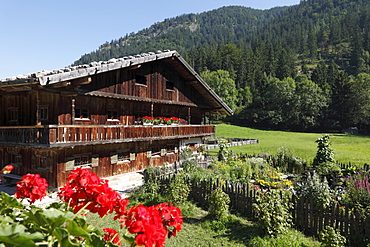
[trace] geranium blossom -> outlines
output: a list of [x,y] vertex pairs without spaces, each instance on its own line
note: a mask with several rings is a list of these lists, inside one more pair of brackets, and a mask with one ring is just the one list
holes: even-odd
[[167,231],[162,222],[162,219],[159,210],[155,206],[147,207],[141,204],[136,206],[131,207],[127,214],[126,218],[124,222],[124,226],[128,227],[128,231],[133,234],[138,234],[135,239],[137,245],[140,246],[145,245],[145,247],[151,247],[154,245],[158,247],[164,246],[167,233]]
[[46,194],[48,184],[46,180],[47,179],[41,178],[39,174],[32,174],[28,174],[23,176],[20,181],[16,183],[17,186],[16,191],[17,191],[14,196],[17,198],[22,198],[22,199],[26,198],[29,199],[30,204],[33,204],[36,200],[40,200],[47,195]]
[[120,246],[121,245],[121,241],[119,237],[119,235],[117,231],[111,228],[106,228],[102,230],[105,232],[104,237],[103,237],[105,241],[110,241],[115,244]]
[[181,211],[178,207],[174,207],[171,203],[169,207],[167,203],[163,203],[156,206],[157,210],[158,209],[162,219],[162,222],[168,232],[168,237],[172,236],[176,237],[177,232],[181,230],[182,228],[182,224],[183,220],[182,219]]
[[14,168],[14,166],[12,165],[8,165],[4,167],[0,173],[0,175],[2,171],[2,174],[9,174]]
[[68,176],[66,185],[59,190],[58,195],[64,202],[68,203],[73,208],[75,213],[84,208],[93,213],[98,213],[101,218],[109,213],[115,212],[116,214],[115,220],[121,217],[125,214],[128,201],[127,199],[122,199],[119,193],[110,188],[107,180],[100,179],[96,174],[86,169],[81,168],[77,168]]
[[133,234],[138,234],[135,239],[137,245],[140,246],[145,245],[145,247],[160,246],[164,246],[166,237],[176,236],[176,233],[181,230],[182,221],[181,210],[171,204],[169,207],[167,203],[164,203],[154,206],[147,207],[140,204],[140,205],[130,208],[124,221],[124,226],[128,227],[128,231]]

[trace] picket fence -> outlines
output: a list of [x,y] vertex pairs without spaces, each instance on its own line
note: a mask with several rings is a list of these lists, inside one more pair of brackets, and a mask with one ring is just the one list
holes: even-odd
[[[346,237],[350,246],[366,246],[370,238],[370,217],[363,218],[359,211],[354,208],[350,208],[334,204],[330,207],[323,209],[315,205],[311,199],[298,199],[292,195],[291,201],[293,205],[292,215],[293,219],[293,223],[296,229],[303,232],[308,235],[316,236],[328,226],[330,226],[338,230],[342,235]],[[256,202],[257,191],[253,185],[246,183],[242,183],[226,181],[222,181],[217,179],[196,180],[187,177],[185,181],[191,185],[191,190],[189,198],[203,208],[207,208],[206,196],[212,192],[216,188],[220,186],[223,190],[230,198],[230,202],[229,207],[231,211],[247,217],[252,220],[256,220],[256,214],[253,208],[252,204]],[[164,188],[168,185],[175,174],[170,174],[163,176],[159,176],[158,178]]]

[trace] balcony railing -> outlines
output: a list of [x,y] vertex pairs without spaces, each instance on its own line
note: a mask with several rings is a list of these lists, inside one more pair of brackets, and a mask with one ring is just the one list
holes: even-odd
[[51,146],[72,145],[84,145],[90,143],[128,142],[135,141],[163,140],[168,139],[184,138],[202,136],[207,136],[215,134],[215,126],[211,125],[169,125],[159,126],[155,125],[151,126],[135,125],[131,126],[115,125],[49,125],[47,126],[24,126],[0,127],[0,144],[13,144],[25,146],[43,146],[47,145]]

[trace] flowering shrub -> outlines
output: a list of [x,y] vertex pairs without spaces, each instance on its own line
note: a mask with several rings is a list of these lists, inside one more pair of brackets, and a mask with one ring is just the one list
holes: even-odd
[[370,193],[369,172],[359,171],[354,174],[350,176],[349,175],[345,178],[346,188],[345,193],[343,197],[342,204],[346,204],[350,207],[355,207],[361,210],[367,215],[369,215],[370,201]]
[[21,198],[22,199],[26,198],[28,199],[30,204],[33,204],[36,200],[40,200],[47,195],[46,194],[48,184],[46,180],[47,179],[41,178],[39,174],[32,174],[28,173],[30,174],[24,175],[21,179],[21,181],[17,182],[17,186],[16,191],[17,191],[14,196],[17,198]]
[[[167,237],[176,236],[177,232],[181,230],[182,218],[180,209],[171,204],[163,203],[155,206],[147,207],[139,205],[127,209],[128,200],[123,198],[115,191],[110,188],[107,181],[100,178],[95,174],[86,169],[77,168],[68,176],[66,185],[59,191],[58,196],[66,203],[53,203],[45,210],[32,205],[35,201],[45,196],[47,185],[46,181],[37,174],[26,174],[17,185],[16,198],[29,199],[31,206],[25,206],[15,199],[4,193],[0,193],[0,242],[8,246],[33,246],[37,245],[54,246],[113,246],[120,245],[123,238],[132,246],[138,245],[148,247],[155,246],[164,246]],[[115,213],[114,219],[121,221],[121,228],[127,227],[129,233],[137,235],[133,237],[124,235],[114,229],[106,228],[102,232],[87,223],[84,214],[85,209],[102,217],[110,213]]]
[[314,204],[318,207],[322,208],[326,208],[330,206],[334,199],[335,194],[333,192],[330,188],[327,181],[325,177],[322,181],[319,176],[316,172],[312,172],[305,175],[301,177],[299,182],[296,184],[295,188],[296,196],[308,199],[312,198]]

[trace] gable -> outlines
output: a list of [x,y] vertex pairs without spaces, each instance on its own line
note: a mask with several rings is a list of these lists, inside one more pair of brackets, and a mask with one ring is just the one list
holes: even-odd
[[[191,98],[191,102],[189,102],[185,99],[179,101],[185,103],[192,103],[201,106],[205,104],[210,108],[213,113],[226,114],[232,114],[232,111],[176,51],[167,51],[145,53],[140,55],[124,57],[107,61],[93,62],[89,64],[74,66],[49,72],[44,72],[22,75],[17,77],[5,79],[0,81],[0,89],[5,90],[10,87],[24,87],[31,84],[38,84],[45,87],[51,86],[55,88],[70,86],[72,80],[74,85],[79,85],[73,88],[80,88],[93,90],[102,87],[94,94],[100,94],[104,96],[108,96],[104,90],[104,86],[112,86],[132,80],[135,80],[134,86],[122,88],[131,92],[116,91],[114,93],[129,97],[136,97],[148,99],[153,99],[173,101],[171,97],[171,92],[167,95],[163,94],[157,90],[145,90],[144,78],[148,72],[139,74],[138,71],[148,69],[149,64],[161,63],[168,71],[172,70],[176,73],[170,73],[172,77],[177,73],[181,79],[183,86],[177,85],[180,90],[187,98]],[[161,74],[162,78],[162,87],[168,83],[168,87],[177,80],[171,80],[169,75]],[[103,82],[101,79],[101,83],[109,83],[112,85],[99,85],[99,77],[113,77]],[[79,93],[89,93],[89,90],[84,92],[80,90]],[[152,79],[150,83],[155,83],[155,78]],[[163,92],[170,92],[172,89],[168,89]],[[159,95],[153,95],[156,91]],[[94,82],[89,85],[92,80]]]

